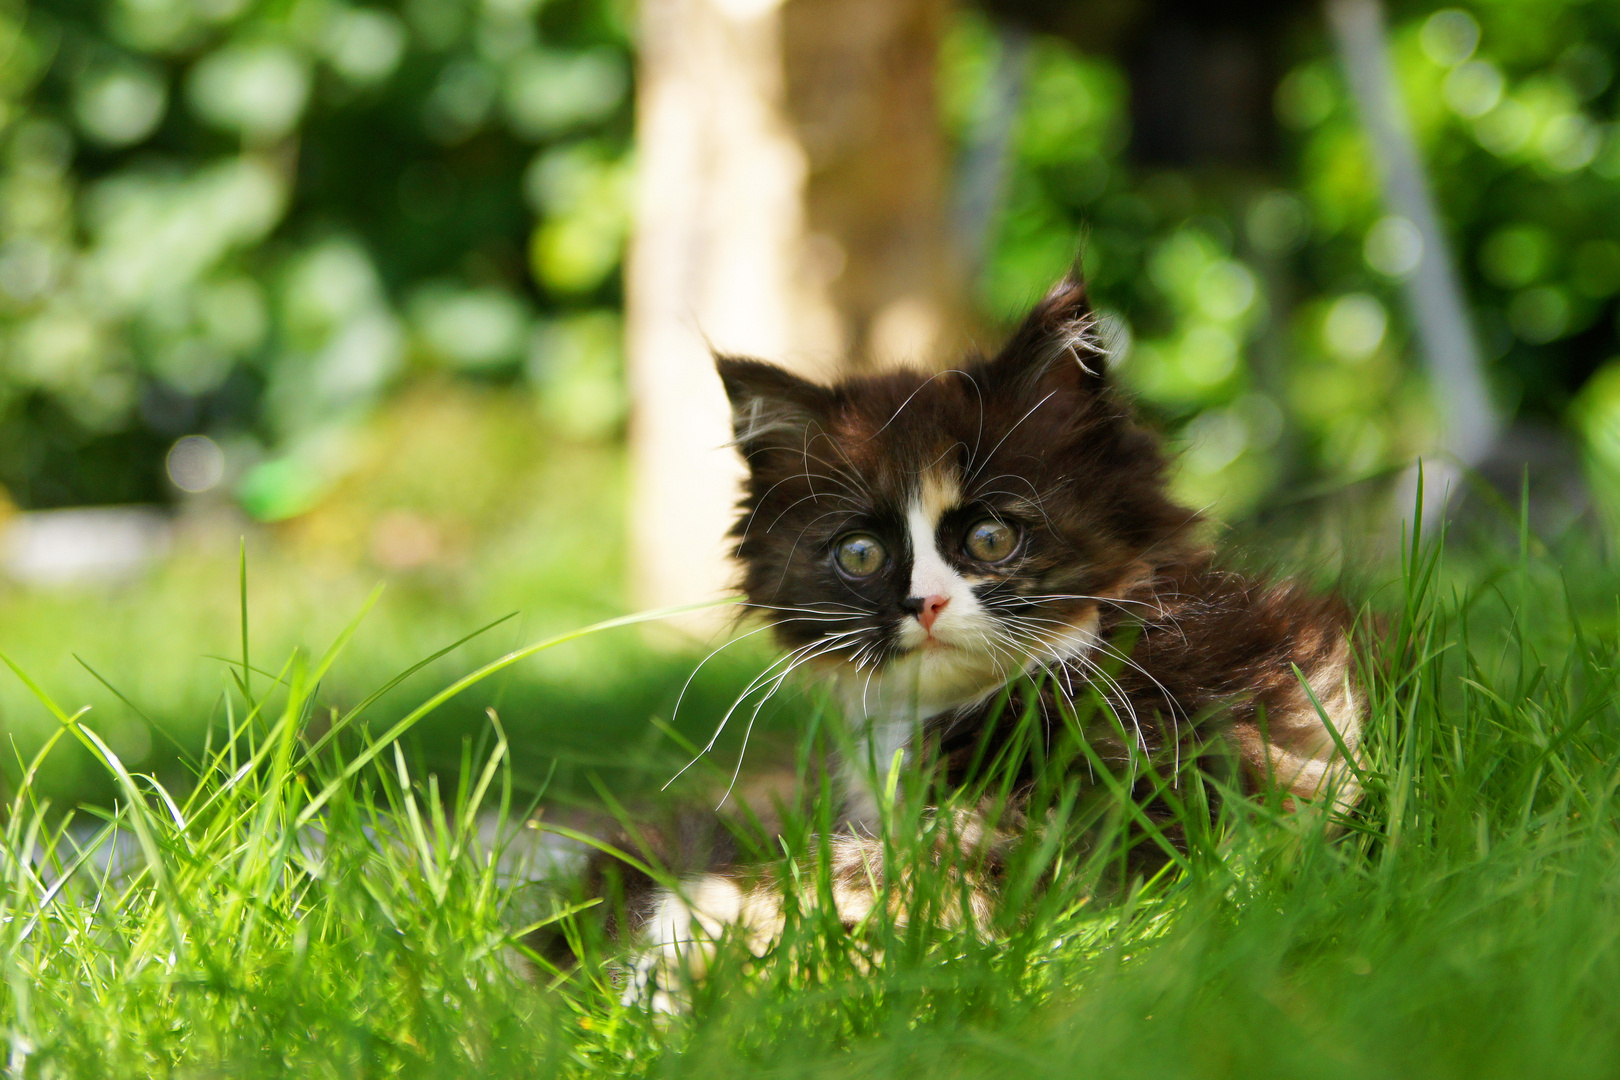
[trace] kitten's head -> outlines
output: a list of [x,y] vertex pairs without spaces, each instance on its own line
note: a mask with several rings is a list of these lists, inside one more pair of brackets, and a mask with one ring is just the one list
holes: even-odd
[[1135,424],[1109,383],[1082,285],[1065,279],[1034,309],[1000,354],[934,375],[904,370],[821,386],[759,361],[721,357],[717,365],[732,405],[736,442],[750,469],[740,516],[732,531],[747,600],[773,622],[780,642],[820,667],[883,696],[907,695],[924,708],[939,709],[973,700],[1039,663],[1090,645],[1101,610],[1184,546],[1196,516],[1167,498],[1164,458],[1155,438]]

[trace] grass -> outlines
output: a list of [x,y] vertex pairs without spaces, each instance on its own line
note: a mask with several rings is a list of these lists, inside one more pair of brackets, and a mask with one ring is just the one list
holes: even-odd
[[[781,946],[761,959],[728,942],[686,1016],[662,1022],[621,1004],[591,900],[544,882],[531,840],[547,827],[496,712],[453,769],[427,770],[394,738],[433,713],[434,693],[392,713],[359,699],[332,714],[324,693],[351,628],[320,654],[294,653],[271,679],[235,664],[223,722],[180,786],[130,772],[88,720],[36,692],[56,731],[8,787],[0,859],[0,1040],[12,1076],[1020,1076],[1610,1076],[1620,1053],[1620,741],[1615,572],[1585,541],[1550,551],[1523,529],[1512,555],[1445,559],[1435,545],[1413,545],[1393,584],[1373,597],[1391,625],[1391,644],[1367,661],[1372,703],[1364,807],[1336,832],[1318,815],[1228,799],[1214,829],[1191,827],[1187,856],[1152,880],[1118,884],[1108,843],[1086,858],[1034,836],[1012,859],[1015,901],[984,937],[928,925],[959,902],[962,867],[936,866],[922,807],[900,793],[890,810],[891,855],[909,885],[894,901],[910,922],[881,913],[851,936],[809,904],[791,918]],[[28,780],[69,743],[98,763],[117,790],[116,810],[57,815]],[[825,800],[787,819],[782,846],[808,859],[798,895],[811,899]],[[1057,823],[1095,813],[1104,825],[1129,815],[1119,802],[1082,807],[1055,774],[1046,790]],[[554,968],[535,947],[539,926],[568,935],[585,958],[578,968]],[[126,858],[103,867],[82,825],[134,838]],[[831,729],[811,720],[797,747],[802,766]],[[463,677],[471,694],[501,673],[487,669]]]
[[[408,666],[483,627],[490,627],[395,687],[367,715],[396,719],[441,685],[522,644],[623,613],[623,447],[612,443],[570,443],[536,422],[529,395],[432,384],[401,395],[368,420],[357,436],[352,471],[320,506],[289,522],[257,527],[217,505],[192,505],[180,516],[173,556],[131,580],[35,590],[0,580],[0,647],[60,699],[91,706],[97,732],[132,770],[153,774],[171,788],[190,788],[194,760],[209,734],[226,724],[221,693],[232,685],[217,656],[240,653],[239,539],[246,531],[254,666],[273,668],[295,649],[320,652],[363,604],[380,578],[389,586],[321,685],[322,706],[351,707]],[[701,653],[654,648],[633,632],[589,636],[503,671],[437,710],[412,729],[408,753],[425,770],[455,774],[465,733],[486,729],[485,709],[498,707],[509,736],[516,784],[527,799],[540,778],[551,775],[550,795],[591,796],[593,774],[617,790],[657,787],[678,757],[648,717],[671,720],[694,737],[766,661],[764,647],[748,641],[702,668],[678,717],[671,707]],[[69,739],[43,762],[32,787],[60,807],[83,802],[109,807],[119,796],[115,779],[88,749]],[[0,774],[12,779],[58,727],[19,681],[0,677],[0,730],[9,740]],[[379,557],[390,521],[430,539],[421,561],[404,565]]]

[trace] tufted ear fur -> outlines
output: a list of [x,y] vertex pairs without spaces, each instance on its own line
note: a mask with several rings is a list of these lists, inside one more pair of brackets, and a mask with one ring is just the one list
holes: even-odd
[[1096,393],[1106,385],[1106,353],[1097,335],[1097,322],[1077,268],[1055,285],[1034,308],[989,366],[1014,394],[1044,396],[1053,392],[1073,394]]
[[833,391],[792,374],[781,367],[752,359],[717,355],[716,366],[731,405],[735,443],[745,457],[770,447],[802,448],[811,429],[825,427],[834,401]]

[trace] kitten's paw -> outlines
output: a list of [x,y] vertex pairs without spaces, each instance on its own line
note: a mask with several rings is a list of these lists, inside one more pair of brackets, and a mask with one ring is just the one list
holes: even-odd
[[642,932],[647,946],[633,961],[621,1002],[628,1007],[639,1006],[658,1014],[682,1014],[690,1009],[690,986],[704,977],[714,956],[716,942],[728,926],[737,924],[744,908],[744,894],[735,881],[712,873],[686,881],[679,893],[663,890]]
[[639,955],[630,967],[621,1002],[627,1008],[640,1007],[656,1015],[675,1015],[685,1013],[689,1008],[690,1000],[678,970],[672,969],[662,951],[654,949]]

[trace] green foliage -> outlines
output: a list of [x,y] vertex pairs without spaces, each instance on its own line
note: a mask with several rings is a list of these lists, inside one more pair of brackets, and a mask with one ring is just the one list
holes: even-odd
[[[1366,803],[1334,829],[1325,814],[1227,798],[1212,831],[1195,784],[1173,793],[1190,842],[1171,870],[1147,882],[1108,876],[1112,847],[1066,849],[1049,841],[1082,815],[1057,773],[1046,777],[1047,825],[1013,851],[1009,907],[982,935],[933,925],[963,910],[963,865],[935,856],[954,819],[925,813],[908,778],[886,809],[891,901],[850,931],[817,906],[817,832],[826,827],[827,799],[807,814],[788,811],[780,853],[807,858],[781,945],[761,957],[727,939],[686,1016],[662,1021],[620,1004],[608,946],[564,888],[541,888],[530,814],[497,721],[449,770],[424,771],[392,740],[448,697],[551,643],[524,648],[425,697],[386,732],[364,735],[365,700],[335,714],[332,739],[312,728],[353,623],[319,656],[298,652],[269,677],[235,661],[231,705],[185,790],[126,769],[92,718],[61,709],[37,688],[56,733],[10,787],[0,837],[0,1044],[16,1076],[167,1075],[702,1076],[983,1076],[1608,1075],[1620,1030],[1616,884],[1620,881],[1619,724],[1614,610],[1567,588],[1560,562],[1586,581],[1614,581],[1616,572],[1580,544],[1550,552],[1525,528],[1515,556],[1443,562],[1438,547],[1413,539],[1385,610],[1384,642],[1364,653],[1371,712],[1362,767]],[[119,807],[93,828],[50,813],[28,778],[71,741],[81,742],[119,787]],[[587,960],[579,969],[557,968],[531,932],[560,928]],[[1123,819],[1128,803],[1113,801],[1092,822]],[[801,768],[815,758],[811,725],[799,747]],[[116,831],[125,840],[111,865],[101,845]]]
[[[562,441],[534,422],[533,403],[514,393],[442,378],[407,392],[351,431],[350,470],[320,505],[297,518],[247,537],[255,664],[325,645],[381,579],[389,586],[321,691],[323,703],[345,709],[363,699],[396,672],[489,624],[503,621],[422,669],[376,705],[377,715],[396,719],[433,687],[525,641],[623,613],[623,455],[611,443]],[[189,784],[187,762],[224,721],[220,673],[206,657],[237,651],[239,517],[192,510],[167,556],[138,576],[117,583],[45,588],[0,584],[0,647],[61,696],[92,707],[99,731],[128,766],[184,789]],[[561,798],[593,798],[592,774],[622,794],[660,785],[683,762],[648,718],[655,716],[696,739],[767,660],[763,634],[741,641],[702,667],[676,716],[672,706],[700,657],[690,640],[655,642],[625,634],[592,636],[554,650],[451,701],[418,726],[412,761],[453,773],[464,733],[483,730],[492,705],[505,719],[521,788],[553,770],[550,792]],[[106,772],[82,746],[62,745],[42,765],[34,790],[60,805],[109,805],[117,794]],[[0,678],[0,730],[17,753],[31,757],[56,728],[18,683]],[[767,727],[803,709],[795,695],[782,693],[761,717]]]
[[597,0],[424,0],[387,4],[102,0],[0,9],[0,356],[0,480],[24,506],[168,499],[162,455],[176,436],[203,431],[225,447],[228,479],[254,514],[272,520],[305,510],[348,468],[343,436],[378,400],[414,374],[444,369],[492,380],[528,379],[548,411],[568,415],[572,431],[591,438],[615,431],[623,410],[618,370],[616,270],[626,225],[630,71],[623,11]]
[[[628,224],[631,62],[627,7],[614,0],[404,0],[398,3],[66,0],[0,10],[0,481],[23,506],[170,499],[163,455],[178,436],[208,433],[225,449],[224,484],[261,520],[293,517],[322,499],[350,468],[347,433],[381,398],[428,371],[532,386],[543,421],[573,438],[613,435],[624,416],[617,272]],[[1039,40],[1015,137],[1011,190],[979,296],[991,318],[1010,317],[1069,262],[1078,235],[1126,380],[1188,446],[1179,481],[1186,498],[1233,518],[1302,479],[1353,479],[1402,463],[1433,446],[1437,420],[1398,290],[1420,253],[1411,223],[1384,214],[1366,145],[1326,37],[1314,26],[1294,37],[1275,101],[1280,137],[1271,158],[1248,169],[1144,169],[1129,162],[1128,81],[1115,61]],[[1573,414],[1572,395],[1620,351],[1615,322],[1620,283],[1620,146],[1614,116],[1620,21],[1605,4],[1478,0],[1458,7],[1400,6],[1392,30],[1398,71],[1472,302],[1498,400],[1509,413],[1574,424],[1604,469],[1613,417],[1602,379]],[[965,130],[994,55],[983,19],[961,13],[947,42],[940,85],[951,129]]]
[[[1043,40],[1034,53],[1008,207],[981,294],[988,311],[1009,318],[1064,268],[1078,235],[1125,381],[1179,429],[1188,448],[1179,483],[1189,500],[1238,517],[1281,484],[1308,478],[1353,479],[1404,463],[1435,445],[1437,419],[1398,288],[1421,254],[1415,228],[1383,210],[1373,162],[1325,30],[1313,22],[1296,34],[1274,102],[1282,140],[1270,159],[1248,168],[1142,169],[1127,160],[1126,79],[1116,62]],[[1508,414],[1575,426],[1605,462],[1615,423],[1610,379],[1596,384],[1590,408],[1570,416],[1571,395],[1595,369],[1620,361],[1615,298],[1620,289],[1620,145],[1614,79],[1620,23],[1611,4],[1476,0],[1438,10],[1431,2],[1396,6],[1391,31],[1398,76],[1474,312],[1496,399]],[[947,112],[960,130],[995,50],[986,24],[970,17],[959,23],[948,55]]]
[[[24,506],[169,499],[163,456],[177,436],[205,432],[225,448],[225,483],[257,518],[281,520],[314,505],[350,469],[346,434],[382,397],[426,371],[532,386],[543,421],[576,438],[615,433],[624,413],[617,271],[628,224],[631,63],[627,7],[614,0],[409,0],[399,3],[98,0],[19,6],[0,7],[0,483]],[[1078,234],[1128,382],[1190,447],[1179,481],[1187,498],[1237,517],[1279,488],[1307,478],[1360,478],[1432,447],[1437,421],[1397,290],[1418,256],[1413,228],[1381,210],[1372,163],[1328,42],[1316,26],[1294,37],[1275,102],[1281,141],[1255,169],[1147,170],[1129,163],[1128,83],[1116,62],[1040,40],[1015,136],[1011,195],[979,294],[992,318],[1010,317],[1068,263]],[[1574,422],[1603,469],[1614,422],[1604,379],[1572,415],[1571,395],[1620,351],[1615,324],[1620,278],[1620,146],[1614,116],[1620,21],[1605,4],[1477,0],[1459,7],[1399,6],[1392,32],[1404,94],[1453,238],[1502,407],[1529,417]],[[947,43],[941,89],[952,130],[965,129],[994,56],[983,19],[962,13]]]

